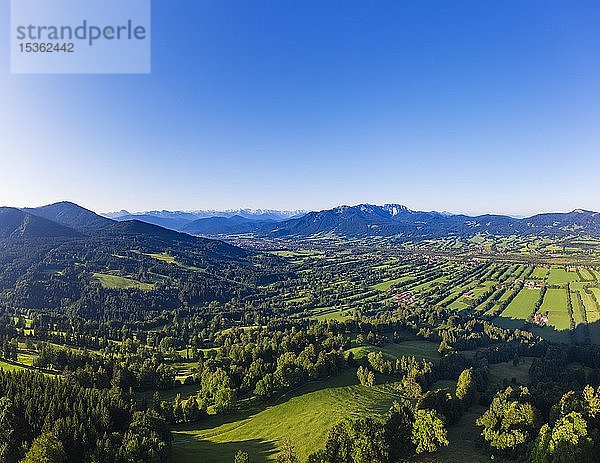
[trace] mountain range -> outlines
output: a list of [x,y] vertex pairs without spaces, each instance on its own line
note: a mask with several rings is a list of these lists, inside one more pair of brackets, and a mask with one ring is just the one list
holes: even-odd
[[514,234],[556,236],[573,235],[600,236],[600,213],[580,209],[567,213],[546,213],[524,218],[488,214],[476,216],[438,212],[413,211],[405,206],[397,204],[387,204],[382,206],[367,204],[361,204],[354,206],[341,206],[331,209],[308,213],[285,220],[262,220],[258,218],[251,219],[240,216],[201,218],[182,226],[179,230],[192,234],[206,236],[221,236],[252,233],[257,236],[272,237],[302,237],[333,234],[339,236],[353,237],[370,236],[394,236],[403,239],[429,239],[453,236],[467,237],[480,233],[507,236]]
[[68,201],[37,208],[0,208],[0,238],[19,237],[74,237],[90,235],[115,236],[142,234],[170,241],[204,241],[191,235],[215,237],[250,233],[257,236],[272,237],[302,237],[333,234],[350,237],[373,236],[394,236],[406,239],[427,239],[451,236],[471,236],[478,233],[486,233],[496,235],[540,235],[553,236],[576,235],[600,237],[600,213],[578,209],[568,213],[546,213],[524,218],[488,214],[477,216],[432,212],[414,211],[400,204],[342,206],[316,212],[309,212],[299,216],[294,212],[241,210],[224,212],[219,215],[197,218],[203,212],[158,211],[141,214],[124,213],[113,218],[102,216]]
[[246,254],[245,251],[218,240],[209,239],[191,235],[140,220],[124,220],[118,221],[99,215],[72,202],[61,202],[36,208],[28,208],[20,209],[8,207],[0,207],[0,239],[36,239],[49,238],[56,239],[89,238],[106,242],[117,239],[131,239],[138,236],[145,240],[162,243],[168,245],[175,245],[183,243],[187,246],[192,246],[199,251],[203,251],[214,256],[236,259]]
[[301,217],[270,225],[262,225],[256,233],[263,235],[278,236],[306,236],[328,234],[353,237],[364,236],[396,236],[406,239],[428,239],[452,236],[470,236],[480,233],[488,233],[494,235],[544,235],[548,236],[581,235],[600,236],[600,213],[578,209],[568,213],[558,213],[540,214],[526,218],[517,218],[501,215],[490,215],[470,216],[459,214],[455,215],[446,213],[413,211],[404,206],[396,204],[376,205],[362,204],[355,206],[342,206],[318,212],[311,212]]
[[[134,220],[139,220],[179,231],[183,231],[200,234],[212,234],[205,232],[201,225],[198,231],[195,226],[190,224],[198,220],[206,219],[221,219],[234,218],[233,223],[238,222],[242,219],[246,219],[249,222],[277,222],[299,217],[304,215],[307,211],[300,210],[284,211],[269,209],[232,209],[228,210],[208,210],[186,211],[172,211],[162,210],[139,212],[132,213],[124,210],[102,214],[104,217],[119,221]],[[229,225],[228,222],[220,220],[216,220],[216,223],[223,223],[226,229]],[[208,227],[212,227],[212,221],[207,221]]]

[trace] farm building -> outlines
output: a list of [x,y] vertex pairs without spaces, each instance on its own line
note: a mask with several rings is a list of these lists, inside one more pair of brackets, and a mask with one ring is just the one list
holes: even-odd
[[546,326],[549,320],[549,312],[547,311],[543,314],[539,312],[537,312],[533,315],[532,322],[537,325],[542,326]]

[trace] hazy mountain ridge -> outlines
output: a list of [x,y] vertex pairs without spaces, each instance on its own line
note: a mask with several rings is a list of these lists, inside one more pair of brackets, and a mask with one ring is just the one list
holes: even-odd
[[[297,211],[249,210],[244,208],[240,213],[211,211],[222,215],[193,218],[206,212],[156,211],[141,215],[132,214],[122,215],[115,219],[104,217],[70,202],[62,202],[38,208],[24,208],[21,212],[67,228],[52,227],[47,223],[35,221],[28,227],[23,223],[24,217],[14,218],[4,231],[5,237],[14,233],[24,235],[39,235],[44,227],[49,227],[48,236],[75,236],[79,233],[99,233],[117,236],[121,234],[148,234],[175,241],[195,239],[188,235],[221,236],[251,233],[260,236],[284,237],[289,236],[305,237],[315,235],[332,234],[351,237],[368,236],[397,236],[409,239],[426,239],[450,236],[471,236],[478,233],[487,233],[495,235],[529,235],[533,234],[559,236],[569,234],[600,236],[600,213],[581,209],[565,213],[544,213],[524,218],[490,214],[474,216],[436,212],[415,211],[401,204],[386,204],[382,205],[362,204],[352,206],[344,205],[321,211],[309,212],[300,216],[282,219],[284,214],[292,214]],[[16,224],[24,225],[20,233]]]
[[[239,217],[257,222],[264,221],[282,221],[304,215],[307,211],[297,210],[251,209],[231,209],[227,210],[213,210],[179,211],[158,210],[141,212],[129,212],[124,210],[102,214],[104,217],[119,221],[130,220],[139,220],[179,231],[187,231],[189,225],[197,220],[213,218],[222,218],[226,219],[230,218]],[[206,233],[200,225],[200,229],[194,233],[201,234]]]

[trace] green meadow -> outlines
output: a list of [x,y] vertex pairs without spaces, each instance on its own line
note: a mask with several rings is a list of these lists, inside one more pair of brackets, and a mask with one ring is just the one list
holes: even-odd
[[0,369],[11,372],[16,371],[25,370],[25,368],[20,366],[11,364],[0,360]]
[[[358,384],[354,369],[347,369],[339,376],[325,381],[309,383],[282,397],[274,403],[245,410],[231,416],[213,416],[195,425],[176,429],[174,433],[173,452],[172,462],[177,463],[210,463],[233,462],[235,453],[239,450],[247,451],[253,463],[261,463],[275,460],[276,450],[282,440],[289,437],[295,444],[300,461],[304,461],[309,454],[323,447],[330,428],[342,419],[369,414],[383,414],[398,397],[392,384],[383,384],[370,388]],[[201,461],[197,456],[202,455]]]
[[385,281],[378,284],[373,285],[369,288],[376,290],[381,291],[387,291],[393,286],[397,284],[405,282],[409,280],[414,279],[414,277],[410,276],[406,276],[402,277]]
[[96,279],[102,284],[102,286],[108,289],[136,289],[144,291],[150,291],[155,288],[153,284],[145,283],[140,282],[131,278],[116,275],[101,273],[94,273],[93,276]]
[[370,353],[380,351],[386,356],[393,359],[405,356],[414,356],[418,359],[424,359],[434,361],[439,359],[440,355],[438,351],[438,344],[420,340],[410,340],[392,344],[388,344],[383,347],[374,346],[370,345],[357,347],[353,348],[348,351],[353,353],[355,359],[359,360],[365,357]]
[[515,298],[511,302],[496,321],[499,325],[509,328],[517,328],[522,326],[524,322],[530,318],[536,303],[539,299],[541,293],[539,289],[535,289],[523,288]]
[[564,285],[568,283],[579,281],[579,277],[577,273],[568,271],[561,267],[552,267],[549,274],[547,281],[549,285]]
[[553,326],[558,330],[570,330],[570,319],[567,308],[567,297],[566,290],[562,289],[548,289],[544,298],[540,311],[544,313],[547,311],[549,312],[549,320],[548,325]]

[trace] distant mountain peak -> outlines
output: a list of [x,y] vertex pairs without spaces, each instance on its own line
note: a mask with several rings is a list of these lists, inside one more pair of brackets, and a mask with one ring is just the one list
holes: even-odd
[[121,211],[108,212],[99,214],[101,215],[108,218],[115,219],[123,216],[130,215],[130,212],[124,209],[119,210]]
[[395,216],[400,214],[404,212],[409,213],[414,212],[407,207],[403,205],[397,204],[383,204],[382,208],[390,213],[390,215]]

